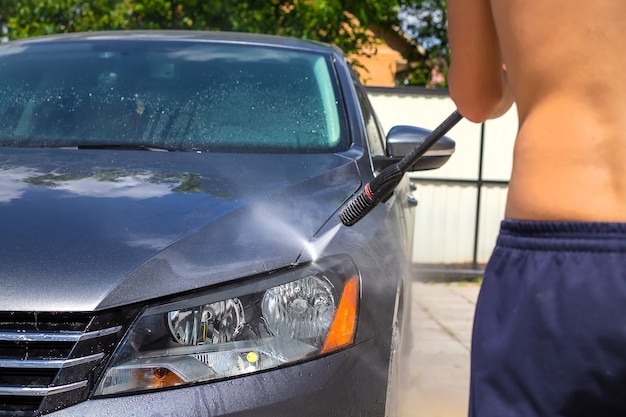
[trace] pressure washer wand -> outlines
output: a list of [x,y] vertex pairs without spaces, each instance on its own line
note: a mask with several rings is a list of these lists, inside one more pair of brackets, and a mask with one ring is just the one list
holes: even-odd
[[398,162],[389,166],[380,172],[370,183],[366,184],[363,190],[343,209],[339,215],[340,219],[344,225],[351,226],[355,224],[368,213],[380,202],[386,199],[393,191],[402,179],[404,175],[417,160],[455,125],[464,117],[456,110],[450,115],[418,145]]

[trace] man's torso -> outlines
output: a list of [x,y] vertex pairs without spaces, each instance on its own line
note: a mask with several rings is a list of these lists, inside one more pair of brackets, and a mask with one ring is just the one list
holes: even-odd
[[626,2],[619,0],[602,0],[593,2],[564,0],[490,0],[504,58],[520,118],[520,128],[516,144],[506,218],[537,220],[626,221],[626,78],[626,33],[622,20],[626,13]]

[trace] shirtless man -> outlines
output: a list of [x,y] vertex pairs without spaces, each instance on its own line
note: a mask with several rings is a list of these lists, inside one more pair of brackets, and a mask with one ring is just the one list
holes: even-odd
[[448,0],[448,31],[451,48],[451,67],[448,77],[450,93],[461,114],[475,123],[502,115],[515,102],[520,120],[505,216],[495,250],[487,266],[476,312],[473,338],[470,407],[470,416],[626,416],[626,78],[626,31],[622,22],[626,12],[625,0]]

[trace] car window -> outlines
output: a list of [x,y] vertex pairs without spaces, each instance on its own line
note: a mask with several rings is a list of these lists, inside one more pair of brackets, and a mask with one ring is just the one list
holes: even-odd
[[325,55],[297,50],[240,44],[175,41],[166,43],[145,41],[82,40],[53,43],[11,44],[0,48],[0,142],[5,146],[150,146],[167,149],[260,152],[335,152],[349,148],[345,117],[330,59]]
[[360,107],[364,120],[369,148],[372,155],[385,156],[384,135],[372,107],[367,95],[367,92],[357,78],[354,78],[354,82]]

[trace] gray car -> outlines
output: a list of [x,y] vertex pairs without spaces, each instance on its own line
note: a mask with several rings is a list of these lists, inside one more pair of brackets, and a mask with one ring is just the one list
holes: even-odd
[[[21,416],[373,416],[394,415],[401,364],[398,359],[407,334],[414,205],[408,178],[402,180],[391,196],[352,227],[343,226],[337,215],[375,174],[407,153],[428,132],[407,126],[395,129],[385,138],[361,84],[339,49],[327,45],[279,37],[225,33],[181,32],[98,32],[36,38],[0,45],[0,397],[0,415]],[[455,143],[446,137],[412,169],[436,169],[453,153]]]

